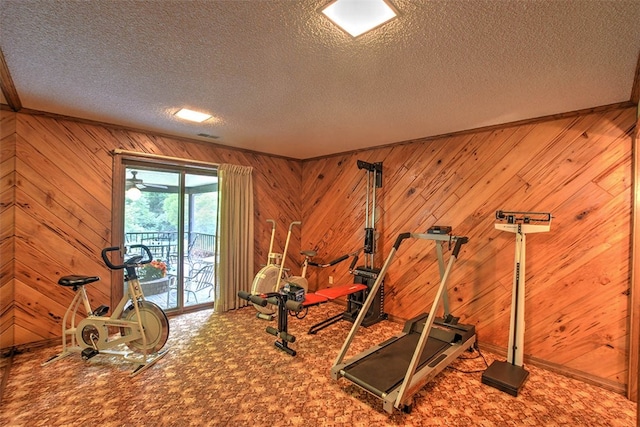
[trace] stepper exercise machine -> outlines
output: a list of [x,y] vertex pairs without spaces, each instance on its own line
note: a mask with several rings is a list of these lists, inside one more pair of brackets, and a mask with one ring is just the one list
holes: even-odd
[[[451,271],[463,244],[467,243],[468,238],[450,235],[451,227],[436,226],[429,229],[426,234],[404,233],[399,235],[382,268],[342,348],[331,369],[331,377],[336,380],[344,378],[382,400],[384,410],[391,414],[394,407],[409,413],[412,408],[414,394],[466,350],[472,350],[476,340],[475,326],[458,323],[459,318],[452,316],[450,312],[447,291],[447,284]],[[375,296],[377,287],[381,285],[383,278],[402,242],[408,238],[430,240],[435,242],[440,275],[440,281],[430,311],[407,321],[402,333],[383,342],[345,361],[345,356]],[[446,268],[442,247],[446,243],[454,246]],[[444,311],[443,317],[436,319],[436,312],[442,300]]]
[[516,242],[514,262],[514,271],[512,289],[512,299],[510,319],[509,339],[507,351],[507,361],[494,361],[485,371],[482,376],[482,383],[489,385],[516,397],[529,374],[523,367],[524,334],[525,328],[525,257],[526,233],[538,233],[550,231],[551,213],[507,211],[498,210],[496,216],[495,229],[516,234]]

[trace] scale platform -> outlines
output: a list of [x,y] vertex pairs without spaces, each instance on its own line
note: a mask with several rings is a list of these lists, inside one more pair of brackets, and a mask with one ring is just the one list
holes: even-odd
[[505,361],[494,361],[484,372],[482,375],[482,383],[491,386],[509,394],[517,397],[519,391],[528,377],[529,372],[520,366],[514,365]]

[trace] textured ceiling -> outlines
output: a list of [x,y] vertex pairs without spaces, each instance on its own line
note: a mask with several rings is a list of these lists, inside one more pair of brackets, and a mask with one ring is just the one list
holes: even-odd
[[[0,46],[23,107],[302,159],[609,104],[630,100],[640,47],[640,0],[510,0],[391,0],[401,17],[355,40],[338,29],[317,11],[330,0],[236,1],[140,1],[118,0],[92,1],[1,0]],[[171,115],[182,106],[210,112],[216,118],[201,124],[189,124]],[[198,137],[198,132],[218,136],[216,140]]]

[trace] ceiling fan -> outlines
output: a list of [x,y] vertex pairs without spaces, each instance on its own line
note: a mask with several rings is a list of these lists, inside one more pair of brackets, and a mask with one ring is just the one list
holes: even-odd
[[168,187],[164,185],[156,184],[145,184],[142,179],[137,178],[137,171],[131,171],[132,178],[126,179],[126,189],[128,190],[132,188],[143,189],[148,187],[153,188],[167,189]]

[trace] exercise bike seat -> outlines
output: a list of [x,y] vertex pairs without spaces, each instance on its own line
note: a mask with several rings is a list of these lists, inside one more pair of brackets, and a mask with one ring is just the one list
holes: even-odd
[[310,257],[315,257],[317,254],[317,252],[312,250],[304,250],[299,252],[301,253],[299,254],[304,255]]
[[64,276],[59,279],[58,284],[63,286],[72,287],[76,287],[81,286],[101,280],[100,277],[96,276],[71,275],[67,276]]

